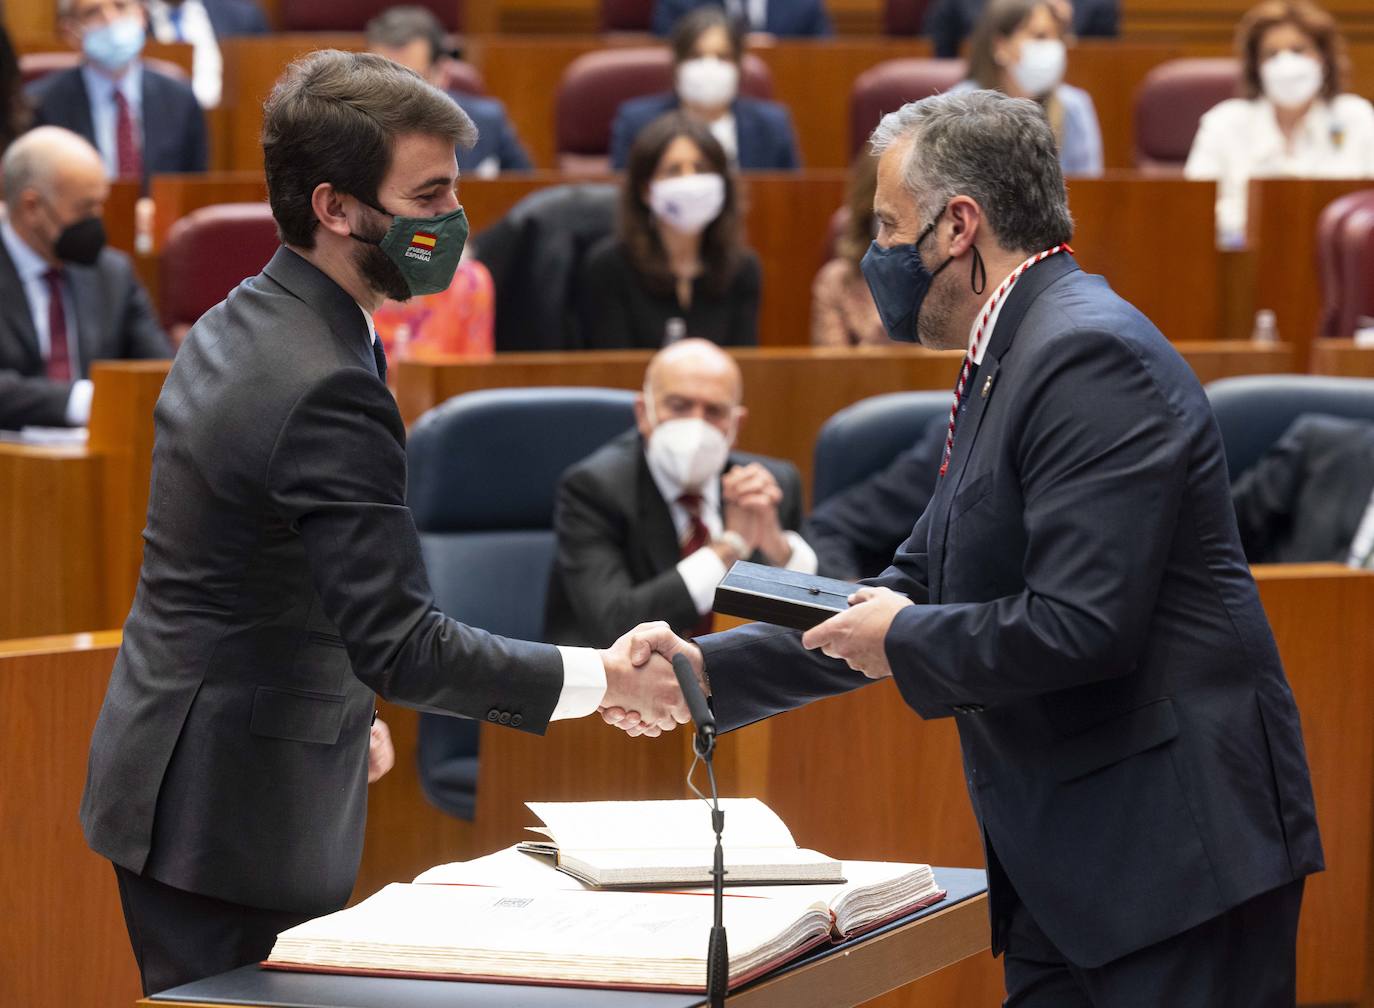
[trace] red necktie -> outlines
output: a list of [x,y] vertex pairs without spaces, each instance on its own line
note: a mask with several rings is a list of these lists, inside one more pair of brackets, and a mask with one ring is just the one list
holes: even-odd
[[[690,521],[685,535],[681,543],[681,557],[685,558],[711,543],[710,533],[701,517],[702,498],[699,494],[683,493],[676,502],[687,511]],[[698,622],[691,630],[690,637],[697,637],[711,632],[713,619],[712,613],[708,612],[701,617]]]
[[116,136],[117,170],[118,176],[122,178],[132,177],[142,178],[142,163],[140,146],[133,117],[128,103],[122,92],[116,90],[113,95],[116,108]]
[[73,378],[63,298],[62,272],[58,269],[50,269],[42,275],[49,287],[49,353],[47,363],[47,376],[54,381],[70,382]]

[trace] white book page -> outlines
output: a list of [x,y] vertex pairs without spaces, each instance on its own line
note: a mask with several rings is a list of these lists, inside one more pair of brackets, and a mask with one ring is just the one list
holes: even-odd
[[[560,803],[530,802],[526,806],[545,823],[546,829],[536,830],[554,838],[562,850],[650,850],[663,848],[714,849],[715,840],[709,806],[699,800]],[[725,816],[724,842],[731,847],[796,848],[796,842],[781,819],[760,800],[752,798],[726,798],[719,801]]]
[[480,886],[544,891],[549,890],[587,890],[592,888],[565,873],[558,871],[552,859],[525,853],[512,846],[491,854],[464,862],[456,862],[432,867],[415,878],[414,883]]

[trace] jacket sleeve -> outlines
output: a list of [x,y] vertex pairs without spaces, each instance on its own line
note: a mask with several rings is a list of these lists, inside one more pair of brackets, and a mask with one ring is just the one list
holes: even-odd
[[154,311],[146,291],[135,275],[130,260],[121,255],[108,281],[120,288],[108,299],[108,303],[122,305],[122,310],[117,329],[121,357],[132,359],[162,359],[172,356],[172,347]]
[[760,269],[758,259],[751,253],[746,253],[739,266],[737,276],[730,289],[731,305],[729,330],[726,344],[734,346],[757,346],[759,341],[758,326],[758,316],[760,293]]
[[577,302],[582,346],[589,349],[621,349],[635,346],[633,326],[623,285],[638,279],[624,276],[617,266],[617,257],[608,248],[602,248],[589,253],[583,265],[577,293]]
[[337,370],[303,393],[284,421],[267,466],[268,498],[280,518],[299,534],[324,611],[343,637],[355,675],[384,698],[418,708],[482,719],[494,706],[522,714],[521,729],[542,734],[559,698],[563,681],[561,656],[554,646],[506,639],[454,621],[437,610],[424,568],[418,535],[405,501],[406,467],[401,421],[388,391],[362,367]]
[[931,40],[936,58],[947,59],[958,58],[959,48],[967,29],[958,6],[962,0],[937,0],[927,13],[924,24],[925,33]]
[[1134,668],[1144,644],[1173,539],[1188,472],[1188,437],[1181,418],[1132,348],[1111,333],[1084,328],[1062,335],[1037,358],[1035,373],[1014,392],[1007,429],[1018,433],[1008,448],[1020,487],[1026,544],[1022,566],[1025,586],[1019,593],[992,601],[910,606],[899,611],[887,635],[886,650],[898,686],[907,702],[924,717],[945,716],[958,704],[975,703],[988,707],[1126,674]]
[[183,162],[179,169],[181,172],[202,173],[208,171],[208,142],[205,115],[188,87],[183,98],[185,130],[183,152]]
[[623,171],[626,167],[629,150],[634,140],[637,129],[623,102],[616,112],[612,122],[610,154],[611,167],[612,171]]
[[625,516],[616,514],[608,499],[610,493],[586,472],[574,472],[565,477],[558,490],[554,520],[557,543],[556,567],[583,638],[605,647],[640,622],[663,620],[676,627],[690,627],[700,618],[686,586],[675,566],[636,584],[627,560],[629,530]]
[[54,381],[45,377],[29,377],[12,370],[0,370],[0,429],[17,430],[27,425],[59,427],[67,425],[66,410],[72,387],[71,383]]
[[655,0],[653,9],[652,30],[655,35],[666,37],[671,34],[674,25],[677,20],[685,11],[684,5],[678,0]]
[[1299,418],[1260,460],[1240,475],[1232,487],[1232,497],[1242,544],[1247,559],[1251,564],[1271,561],[1274,544],[1291,529],[1295,509],[1305,478],[1305,461],[1308,455],[1305,443],[1308,418]]
[[533,165],[516,132],[513,124],[508,116],[503,116],[500,134],[499,159],[501,172],[515,172],[532,171]]

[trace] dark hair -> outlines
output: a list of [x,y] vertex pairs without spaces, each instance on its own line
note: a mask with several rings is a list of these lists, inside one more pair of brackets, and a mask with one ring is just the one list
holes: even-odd
[[895,143],[910,139],[903,166],[904,182],[928,221],[956,194],[976,200],[1003,250],[1034,253],[1071,240],[1073,228],[1064,181],[1052,132],[1039,106],[1031,100],[1011,98],[997,91],[983,90],[934,96],[910,103],[884,117],[871,138],[872,150],[880,155]]
[[742,238],[737,203],[737,185],[725,152],[707,126],[683,112],[668,112],[645,126],[637,136],[629,152],[618,217],[618,234],[632,263],[643,277],[648,288],[658,293],[673,291],[674,282],[660,237],[644,195],[667,147],[678,137],[686,137],[698,147],[713,171],[725,179],[725,197],[721,212],[702,233],[701,254],[704,282],[711,293],[719,293],[727,288],[735,274],[742,250]]
[[413,5],[390,7],[367,22],[365,29],[367,44],[372,47],[383,46],[390,48],[401,48],[418,39],[424,39],[429,45],[431,65],[436,62],[448,52],[448,43],[445,31],[435,14],[427,8]]
[[835,246],[837,256],[850,264],[857,270],[874,237],[873,228],[873,206],[876,188],[878,158],[865,146],[854,159],[851,165],[846,190],[846,205],[848,217]]
[[710,3],[694,8],[680,18],[673,27],[670,40],[675,65],[693,58],[693,50],[699,37],[713,27],[723,27],[728,33],[734,62],[739,63],[743,59],[745,44],[743,23],[727,14],[722,6]]
[[22,84],[22,79],[16,55],[5,27],[0,23],[0,154],[20,134],[28,128],[31,119],[30,108]]
[[1344,41],[1333,16],[1307,0],[1266,0],[1246,13],[1237,28],[1236,47],[1241,66],[1240,90],[1244,97],[1254,99],[1264,93],[1259,70],[1259,48],[1264,34],[1274,27],[1291,24],[1310,38],[1317,49],[1323,66],[1322,98],[1333,99],[1343,91],[1348,70],[1348,60]]
[[[1049,10],[1060,30],[1061,37],[1068,34],[1070,27],[1061,20],[1054,4],[1047,0],[991,0],[976,24],[970,38],[968,53],[968,78],[981,88],[1000,90],[1003,85],[1002,76],[1005,70],[996,62],[995,47],[997,41],[1008,38],[1022,27],[1037,9],[1044,8]],[[1052,89],[1047,95],[1033,97],[1041,106],[1058,142],[1062,144],[1064,120],[1064,111],[1056,93]]]
[[455,145],[471,146],[477,135],[474,125],[456,103],[409,70],[377,55],[322,49],[292,63],[275,86],[265,105],[262,139],[270,205],[283,243],[312,248],[318,222],[311,204],[314,188],[323,183],[375,205],[379,186],[390,167],[393,141],[399,134],[416,133],[441,136]]

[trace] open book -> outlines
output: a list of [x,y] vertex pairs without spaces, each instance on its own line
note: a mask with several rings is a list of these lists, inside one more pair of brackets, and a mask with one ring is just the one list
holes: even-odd
[[[707,936],[712,918],[712,898],[703,891],[631,893],[591,890],[512,848],[479,861],[432,869],[420,878],[451,880],[451,884],[393,884],[354,907],[297,926],[280,935],[265,965],[272,968],[475,980],[668,990],[705,989]],[[928,866],[851,862],[844,867],[859,880],[844,885],[756,887],[726,892],[725,922],[729,935],[731,987],[745,983],[815,947],[932,904],[943,897]],[[519,886],[498,886],[461,880],[470,878],[523,880]]]
[[[546,825],[529,828],[549,840],[520,844],[522,850],[556,856],[558,869],[596,887],[661,887],[710,885],[715,841],[707,805],[697,800],[566,803],[532,802],[526,804]],[[725,816],[725,846],[726,882],[731,885],[830,882],[843,882],[841,863],[811,850],[798,848],[785,823],[760,800],[750,799],[720,799]]]

